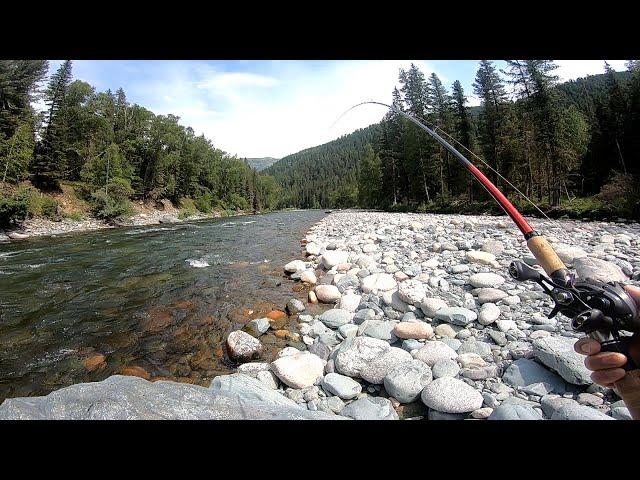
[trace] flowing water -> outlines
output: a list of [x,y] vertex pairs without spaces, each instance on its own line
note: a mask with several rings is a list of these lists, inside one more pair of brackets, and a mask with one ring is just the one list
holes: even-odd
[[[101,380],[126,368],[142,369],[152,377],[208,385],[214,376],[231,372],[233,368],[224,351],[224,336],[253,318],[263,316],[273,308],[283,309],[289,297],[306,297],[299,285],[283,275],[283,264],[302,255],[300,240],[309,228],[325,216],[322,211],[286,211],[276,213],[155,226],[125,228],[27,240],[0,245],[0,402],[7,397],[42,395],[74,383]],[[263,336],[263,342],[274,349],[292,343],[271,334]],[[293,320],[289,319],[289,329],[295,329]]]

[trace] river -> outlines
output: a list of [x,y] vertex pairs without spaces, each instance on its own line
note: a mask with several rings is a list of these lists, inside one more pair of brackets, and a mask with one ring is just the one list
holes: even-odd
[[[306,298],[306,291],[283,274],[283,264],[303,255],[300,241],[308,229],[326,215],[321,211],[294,211],[152,226],[124,228],[32,239],[0,245],[0,402],[9,397],[42,395],[74,383],[101,380],[128,367],[142,369],[152,377],[208,385],[214,376],[231,372],[234,366],[224,353],[224,338],[229,331],[240,327],[250,319],[263,316],[273,308],[282,309],[291,297]],[[262,338],[267,347],[265,359],[278,349],[292,342],[271,335]],[[295,322],[289,318],[287,329],[295,330]]]

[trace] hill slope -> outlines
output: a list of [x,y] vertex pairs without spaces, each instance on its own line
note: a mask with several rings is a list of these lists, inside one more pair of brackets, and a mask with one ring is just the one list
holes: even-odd
[[[379,128],[379,124],[375,124],[322,145],[309,148],[283,158],[264,170],[266,174],[272,175],[283,188],[281,205],[287,207],[316,208],[339,207],[343,206],[341,200],[355,195],[361,155],[366,144],[375,142],[375,135]],[[606,75],[596,74],[563,83],[557,86],[558,90],[583,113],[588,114],[593,102],[606,94]],[[482,109],[481,105],[468,108],[473,122],[477,122]],[[616,77],[623,82],[628,81],[630,72],[616,72]]]
[[357,182],[360,161],[365,145],[373,142],[380,125],[374,124],[322,145],[306,149],[294,154],[286,156],[265,170],[264,173],[275,177],[277,182],[283,187],[283,207],[320,208],[339,205],[338,197],[354,194],[354,187]]

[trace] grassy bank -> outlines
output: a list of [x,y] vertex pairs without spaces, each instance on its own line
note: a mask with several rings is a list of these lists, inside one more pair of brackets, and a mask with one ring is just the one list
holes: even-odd
[[90,194],[87,185],[82,182],[61,181],[60,191],[43,191],[36,188],[29,182],[23,182],[19,185],[11,184],[0,185],[0,228],[12,228],[18,226],[25,220],[44,219],[58,222],[66,220],[78,221],[92,219],[106,220],[120,223],[136,215],[149,214],[159,211],[184,219],[198,215],[217,216],[227,217],[247,212],[229,208],[221,202],[214,208],[204,208],[202,203],[189,198],[181,198],[177,205],[167,199],[155,201],[132,200],[125,198],[115,203]]
[[[624,218],[630,220],[640,220],[640,213],[638,209],[622,208],[615,208],[596,197],[584,197],[571,200],[564,199],[559,206],[551,206],[543,201],[536,204],[548,217],[556,219],[561,218],[599,220],[611,220],[619,218]],[[436,201],[419,205],[407,205],[399,204],[384,210],[392,212],[408,212],[427,213],[493,215],[501,215],[505,213],[495,201],[470,202],[464,199],[452,199],[447,201]],[[536,217],[542,217],[539,211],[531,204],[523,200],[512,200],[513,204],[525,215]]]

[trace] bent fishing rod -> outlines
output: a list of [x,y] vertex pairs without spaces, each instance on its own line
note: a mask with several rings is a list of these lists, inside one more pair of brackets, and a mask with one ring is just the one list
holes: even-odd
[[560,313],[571,319],[571,326],[575,331],[582,332],[599,341],[603,352],[612,351],[624,354],[628,359],[624,367],[626,375],[615,384],[615,388],[627,406],[633,419],[640,420],[640,371],[631,358],[620,331],[640,332],[640,319],[638,307],[619,281],[604,283],[589,279],[577,279],[575,274],[569,270],[543,235],[536,231],[501,191],[470,161],[440,135],[413,116],[393,106],[378,101],[367,101],[355,105],[341,115],[336,122],[352,109],[366,104],[381,105],[410,121],[426,132],[450,153],[477,179],[517,226],[524,237],[528,248],[547,276],[521,260],[514,260],[510,265],[508,270],[511,277],[518,281],[535,281],[553,301],[555,305],[547,317],[552,318]]

